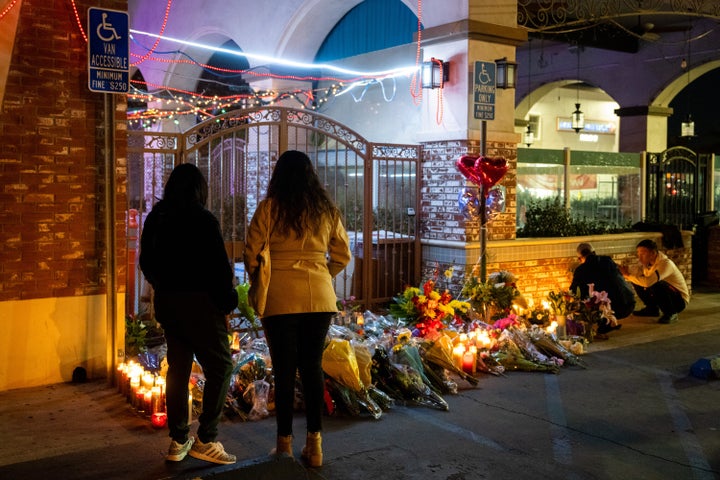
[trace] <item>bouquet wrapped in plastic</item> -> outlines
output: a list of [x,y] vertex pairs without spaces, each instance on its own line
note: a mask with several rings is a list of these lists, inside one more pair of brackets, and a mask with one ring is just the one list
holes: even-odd
[[[256,420],[267,417],[269,413],[268,399],[271,386],[268,381],[268,357],[256,351],[242,350],[233,357],[234,364],[226,406],[231,412],[245,420]],[[258,387],[257,382],[264,382],[267,386],[267,390],[263,395],[257,396],[256,393],[264,387]]]
[[444,399],[424,382],[420,374],[412,366],[405,364],[392,363],[386,349],[382,347],[377,347],[373,356],[373,363],[372,374],[376,387],[394,399],[405,403],[431,407],[442,410],[448,410],[448,406]]
[[492,358],[506,370],[510,371],[515,370],[533,372],[538,372],[559,373],[559,365],[553,364],[538,363],[530,359],[526,358],[520,348],[509,335],[503,332],[500,339],[501,348],[491,354]]
[[[329,378],[326,381],[326,386],[334,401],[339,401],[346,411],[355,416],[359,415],[363,409],[367,411],[376,419],[380,418],[382,411],[381,407],[370,397],[367,385],[363,382],[356,354],[356,348],[347,340],[339,338],[331,338],[323,352],[322,363],[323,370]],[[365,353],[359,346],[357,350],[363,359],[363,376],[366,376],[366,362]]]
[[579,366],[586,368],[585,364],[577,355],[566,348],[552,335],[548,333],[543,329],[534,324],[528,331],[529,338],[540,351],[549,356],[563,359],[567,365]]
[[478,379],[469,374],[464,371],[453,362],[452,353],[452,339],[446,334],[438,335],[434,340],[424,342],[421,347],[422,354],[425,361],[436,365],[456,374],[473,386],[475,386],[479,383]]

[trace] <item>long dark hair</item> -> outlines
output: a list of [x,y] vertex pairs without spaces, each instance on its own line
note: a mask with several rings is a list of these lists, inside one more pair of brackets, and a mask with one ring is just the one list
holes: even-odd
[[273,215],[277,222],[275,227],[281,234],[288,235],[292,230],[297,237],[302,237],[305,232],[317,232],[325,216],[333,216],[337,210],[332,200],[324,188],[309,158],[305,153],[294,150],[290,150],[283,153],[277,161],[268,186],[267,198],[272,199]]
[[174,168],[169,177],[164,188],[163,200],[174,207],[184,208],[197,205],[204,206],[207,200],[208,194],[208,185],[206,180],[202,173],[195,165],[188,163],[183,163]]

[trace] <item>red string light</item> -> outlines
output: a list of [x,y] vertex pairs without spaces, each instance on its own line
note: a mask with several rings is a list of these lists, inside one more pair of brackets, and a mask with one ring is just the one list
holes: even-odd
[[416,58],[415,63],[416,69],[411,79],[410,88],[410,93],[413,99],[413,103],[416,105],[420,104],[422,100],[422,87],[418,79],[418,68],[420,64],[421,52],[422,24],[422,0],[418,0],[418,22]]
[[71,0],[72,7],[74,12],[77,23],[81,34],[86,43],[88,42],[88,38],[83,28],[77,8],[77,7],[74,0]]
[[444,110],[443,109],[443,93],[445,72],[444,71],[445,66],[442,61],[434,58],[431,58],[433,62],[439,65],[441,74],[440,75],[440,84],[437,93],[436,123],[439,125],[442,124]]
[[[281,75],[265,72],[259,72],[252,70],[241,70],[227,69],[215,67],[187,59],[167,59],[159,58],[153,55],[162,38],[168,23],[172,0],[168,0],[160,31],[152,47],[142,56],[132,53],[130,55],[139,59],[131,66],[137,66],[149,59],[163,63],[180,63],[193,64],[209,70],[226,73],[233,73],[287,80],[306,81],[331,81],[349,83],[370,79],[381,79],[386,75],[366,75],[347,78],[328,76],[319,77],[311,76]],[[227,102],[219,106],[214,104],[213,109],[232,105],[240,100],[261,97],[257,93],[252,95],[240,95],[224,97],[209,97],[185,90],[131,80],[132,84],[143,84],[161,90],[187,95],[193,98]],[[411,94],[416,105],[420,103],[422,96],[422,89],[418,81],[418,73],[421,56],[422,14],[422,0],[418,0],[418,35],[415,68],[411,81]],[[296,90],[275,95],[274,101],[290,97],[294,98],[305,107],[312,105],[317,100],[312,90]],[[176,100],[191,108],[190,112],[167,111],[169,112],[151,111],[154,117],[171,117],[176,114],[199,113],[211,117],[215,116],[203,110],[190,102]],[[88,38],[85,32],[75,0],[70,0],[78,27],[80,33],[87,44]],[[19,0],[13,0],[0,14],[0,21],[17,4]],[[152,98],[152,94],[128,94],[128,98],[138,99]],[[439,123],[442,118],[442,98],[440,93],[439,102]],[[143,115],[147,115],[147,111],[141,114],[129,114],[128,118],[138,118]],[[299,94],[305,96],[306,100],[302,101],[298,98]]]
[[160,32],[153,45],[144,56],[141,57],[139,61],[130,65],[136,66],[142,63],[150,57],[159,44],[161,37],[164,32],[168,22],[170,10],[172,4],[172,0],[168,0],[162,25],[160,29]]
[[18,0],[12,0],[11,3],[6,6],[0,14],[0,20],[2,20],[16,4],[17,4]]

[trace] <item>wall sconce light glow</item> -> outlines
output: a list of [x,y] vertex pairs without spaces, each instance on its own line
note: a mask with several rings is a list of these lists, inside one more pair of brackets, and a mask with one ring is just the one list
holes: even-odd
[[422,63],[421,80],[422,78],[422,88],[427,89],[443,88],[445,83],[449,80],[449,63],[432,57],[431,60]]
[[507,60],[507,56],[502,58],[495,60],[496,68],[496,88],[505,89],[510,89],[515,88],[517,80],[517,68],[518,64],[515,62]]

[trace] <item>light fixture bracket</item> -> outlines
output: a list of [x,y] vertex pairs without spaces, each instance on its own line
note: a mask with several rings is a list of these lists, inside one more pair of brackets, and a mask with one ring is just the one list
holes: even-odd
[[507,56],[502,58],[495,60],[496,68],[496,88],[505,89],[510,89],[516,87],[518,73],[517,68],[518,64],[515,62],[507,60]]
[[428,61],[422,63],[421,70],[422,88],[427,89],[444,88],[444,84],[449,81],[449,62],[445,62],[441,60],[433,58]]

